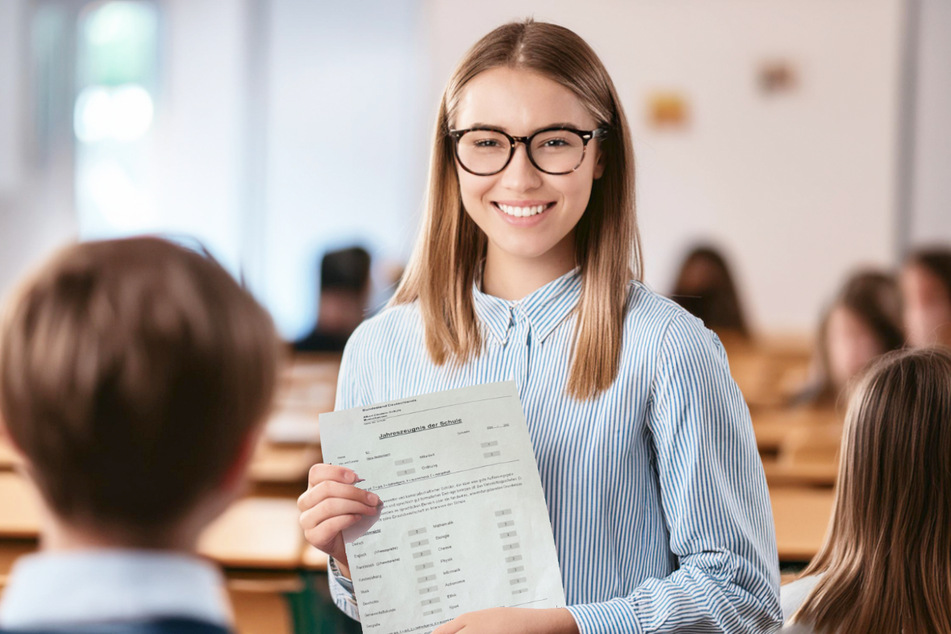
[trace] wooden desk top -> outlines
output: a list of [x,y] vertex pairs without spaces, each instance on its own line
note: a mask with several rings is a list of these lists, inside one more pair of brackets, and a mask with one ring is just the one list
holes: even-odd
[[302,559],[304,567],[311,570],[317,570],[326,571],[328,568],[328,555],[305,543],[303,555]]
[[[292,569],[302,566],[304,540],[298,520],[299,514],[295,500],[276,498],[245,498],[235,503],[205,531],[199,543],[199,552],[227,567],[279,569]],[[37,539],[40,531],[40,506],[31,484],[21,476],[13,472],[0,472],[0,538],[17,539]]]
[[322,461],[322,455],[319,447],[310,445],[279,445],[263,440],[256,449],[250,467],[250,477],[254,482],[265,483],[301,484],[301,494],[306,487],[308,473],[311,466]]
[[300,567],[304,542],[302,531],[299,524],[299,512],[295,500],[279,498],[245,498],[235,503],[204,532],[199,543],[199,552],[225,566],[236,567],[278,569],[291,569]]
[[834,492],[830,489],[816,489],[792,487],[771,487],[770,492],[780,561],[808,561],[817,553],[823,542],[831,514],[834,497]]
[[12,470],[19,464],[19,458],[14,452],[8,441],[2,437],[0,437],[0,470]]
[[770,487],[777,486],[819,486],[831,487],[835,484],[838,473],[838,464],[834,463],[826,464],[795,464],[782,463],[775,460],[768,461],[764,460],[763,465],[767,481]]
[[41,509],[38,495],[33,487],[22,475],[12,471],[0,472],[0,537],[5,538],[35,539],[39,534],[41,518]]
[[757,445],[761,451],[777,451],[788,436],[794,432],[798,434],[807,434],[811,431],[826,437],[831,433],[841,437],[842,425],[835,412],[805,408],[791,410],[780,410],[755,414],[752,419],[754,432],[757,441]]

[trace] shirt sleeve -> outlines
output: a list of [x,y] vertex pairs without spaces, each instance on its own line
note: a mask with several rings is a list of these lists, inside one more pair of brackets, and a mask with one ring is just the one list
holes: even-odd
[[328,576],[329,587],[332,600],[338,609],[351,618],[360,622],[360,617],[352,581],[343,576],[332,557],[328,559],[328,569],[330,573]]
[[645,580],[628,596],[599,603],[568,606],[582,633],[627,632],[721,631],[734,633],[771,631],[781,625],[778,560],[768,490],[754,439],[748,408],[729,371],[725,353],[717,337],[692,316],[680,314],[673,318],[664,336],[648,406],[647,423],[652,436],[656,471],[669,537],[669,547],[680,567],[666,578]]
[[[338,376],[335,403],[335,410],[342,410],[356,407],[359,403],[359,393],[355,371],[358,364],[355,359],[359,345],[356,331],[345,348],[342,358]],[[329,572],[328,577],[329,590],[334,604],[345,614],[356,621],[360,621],[359,611],[352,581],[344,577],[333,558],[329,558],[328,568]]]

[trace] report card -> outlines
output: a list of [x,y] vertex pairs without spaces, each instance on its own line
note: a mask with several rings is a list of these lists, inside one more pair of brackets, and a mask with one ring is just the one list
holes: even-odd
[[353,469],[364,481],[358,485],[381,496],[381,512],[344,532],[346,550],[364,632],[376,634],[412,634],[426,632],[464,612],[493,607],[565,607],[565,600],[550,522],[533,450],[515,383],[509,381],[446,391],[321,415],[319,424],[324,461]]

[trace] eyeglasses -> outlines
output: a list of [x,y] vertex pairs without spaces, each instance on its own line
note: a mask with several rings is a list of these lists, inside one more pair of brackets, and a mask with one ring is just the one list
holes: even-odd
[[537,131],[529,136],[513,136],[494,128],[473,128],[461,130],[450,130],[449,135],[454,139],[456,158],[463,169],[475,175],[486,176],[497,174],[506,168],[514,155],[517,142],[525,146],[528,158],[532,165],[542,172],[552,175],[563,175],[575,171],[583,162],[587,144],[591,139],[605,137],[608,128],[600,127],[588,132],[567,127],[552,127]]

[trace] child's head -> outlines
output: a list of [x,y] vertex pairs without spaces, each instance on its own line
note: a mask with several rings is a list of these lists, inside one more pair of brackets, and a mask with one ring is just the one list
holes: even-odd
[[921,249],[911,254],[905,263],[901,276],[901,284],[904,301],[904,319],[909,345],[914,347],[931,345],[936,343],[951,347],[951,249],[946,248]]
[[427,329],[427,347],[435,363],[467,360],[482,345],[472,306],[471,289],[484,259],[515,277],[531,266],[559,272],[580,265],[585,287],[579,311],[580,327],[569,392],[587,396],[607,387],[616,375],[621,323],[629,280],[640,277],[640,250],[634,210],[633,154],[628,126],[617,92],[601,61],[587,43],[567,28],[530,20],[502,25],[483,37],[466,54],[450,78],[439,107],[433,148],[427,208],[417,247],[394,303],[420,300]]
[[951,351],[939,347],[891,352],[878,359],[859,380],[850,399],[844,433],[836,501],[830,530],[823,547],[806,573],[825,571],[825,578],[803,606],[796,619],[815,623],[820,631],[951,631],[951,422]]
[[732,274],[724,256],[715,247],[708,245],[698,245],[691,249],[683,261],[675,283],[672,298],[704,321],[705,325],[715,331],[738,334],[744,336],[749,334]]
[[237,490],[255,433],[270,406],[278,362],[278,340],[269,315],[220,265],[194,252],[154,237],[77,244],[64,249],[29,279],[7,305],[0,333],[0,418],[14,444],[25,457],[28,469],[55,519],[86,531],[144,544],[157,543],[200,505],[214,505]]
[[838,394],[859,371],[875,358],[883,353],[902,347],[904,340],[901,324],[901,299],[896,283],[889,275],[872,271],[864,271],[854,274],[849,278],[823,319],[819,335],[819,357],[831,396]]

